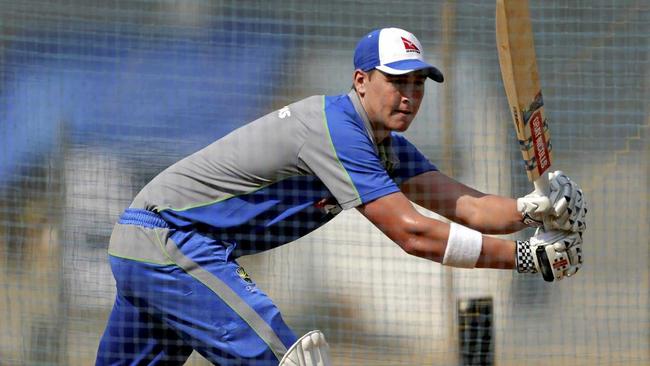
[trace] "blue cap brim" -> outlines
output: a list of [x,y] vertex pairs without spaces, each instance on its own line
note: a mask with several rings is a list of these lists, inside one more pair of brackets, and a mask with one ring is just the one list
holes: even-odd
[[435,81],[440,83],[444,81],[444,77],[440,70],[435,67],[420,60],[416,59],[409,59],[386,64],[375,67],[378,69],[389,74],[398,75],[404,74],[410,72],[422,70],[428,70],[428,77]]

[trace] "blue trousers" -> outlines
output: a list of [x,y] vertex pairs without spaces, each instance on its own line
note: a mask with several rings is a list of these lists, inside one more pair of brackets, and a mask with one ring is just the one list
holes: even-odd
[[[177,244],[184,263],[156,264],[114,256],[110,256],[110,262],[117,288],[117,296],[98,350],[96,365],[182,365],[194,349],[215,365],[277,365],[282,354],[278,354],[278,348],[288,348],[298,339],[283,320],[279,311],[267,295],[260,290],[235,260],[230,258],[231,247],[221,242],[200,235],[178,232],[170,236]],[[231,297],[222,295],[225,288]],[[273,334],[263,331],[268,328]]]

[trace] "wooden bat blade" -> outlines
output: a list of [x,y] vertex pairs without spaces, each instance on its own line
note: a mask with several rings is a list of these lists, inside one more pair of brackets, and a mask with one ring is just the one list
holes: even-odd
[[552,162],[550,138],[550,134],[544,112],[543,101],[538,74],[530,14],[527,0],[497,0],[496,13],[496,28],[498,55],[503,82],[524,161],[528,177],[531,181],[543,184],[539,179],[550,167]]

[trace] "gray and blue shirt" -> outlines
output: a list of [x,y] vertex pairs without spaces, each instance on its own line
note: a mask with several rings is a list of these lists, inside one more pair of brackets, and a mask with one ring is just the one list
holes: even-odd
[[180,230],[196,230],[237,245],[239,255],[264,251],[295,240],[325,224],[342,209],[349,209],[398,191],[400,183],[414,176],[437,168],[404,137],[395,133],[380,143],[374,141],[370,122],[355,92],[346,95],[309,97],[266,115],[234,131],[197,152],[179,161],[160,173],[141,190],[127,210],[133,214],[122,217],[120,224],[137,224],[137,212],[144,210],[156,213],[171,227]]

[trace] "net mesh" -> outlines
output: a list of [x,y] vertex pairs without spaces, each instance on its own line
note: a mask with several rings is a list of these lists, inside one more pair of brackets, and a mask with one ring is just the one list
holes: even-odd
[[[0,365],[91,365],[116,293],[105,250],[114,224],[138,191],[162,169],[249,121],[308,95],[347,93],[351,82],[353,48],[360,36],[377,27],[396,26],[412,31],[421,41],[431,63],[439,66],[447,78],[443,85],[429,84],[419,115],[406,136],[445,173],[479,190],[516,197],[532,189],[522,169],[501,78],[495,44],[494,3],[485,1],[272,1],[26,1],[0,1]],[[650,361],[648,220],[649,198],[650,5],[645,0],[530,1],[539,70],[553,140],[554,164],[581,184],[590,205],[588,230],[585,236],[585,266],[575,278],[553,285],[508,271],[450,269],[406,254],[352,209],[319,230],[277,249],[239,259],[242,265],[282,311],[285,320],[299,335],[317,327],[326,333],[336,365],[412,365],[468,363],[464,335],[488,334],[491,346],[475,348],[491,354],[497,365],[647,365]],[[489,330],[467,332],[467,301],[490,298]],[[194,353],[188,364],[208,364]],[[529,231],[508,238],[525,238]]]

